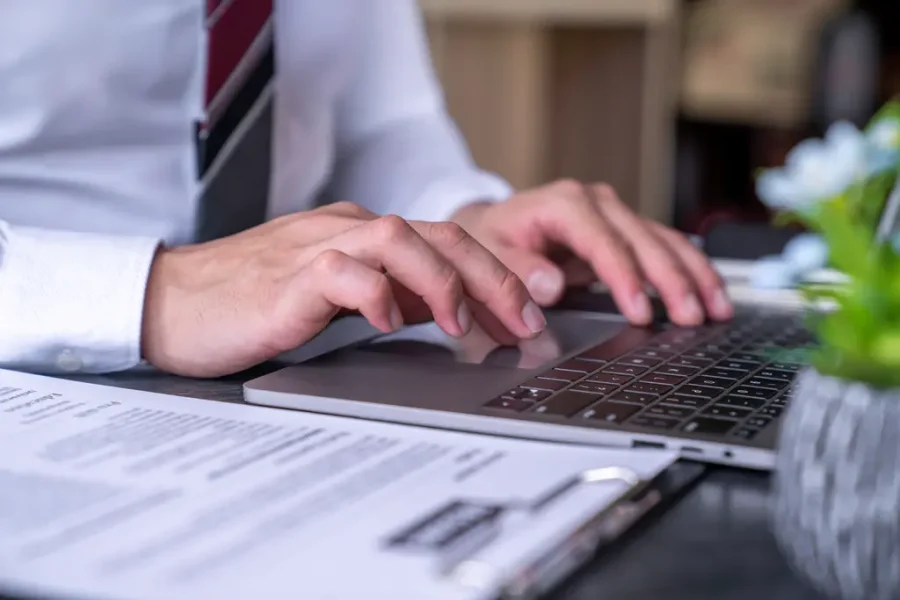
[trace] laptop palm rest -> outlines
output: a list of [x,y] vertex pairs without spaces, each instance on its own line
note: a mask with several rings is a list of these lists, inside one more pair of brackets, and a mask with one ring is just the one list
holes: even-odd
[[267,405],[267,393],[282,396],[276,404],[284,406],[284,394],[350,400],[359,402],[440,410],[470,412],[486,401],[545,371],[560,360],[612,337],[627,325],[617,316],[575,312],[549,312],[548,329],[539,337],[514,348],[500,346],[478,328],[464,339],[455,339],[445,334],[434,324],[407,327],[397,333],[379,337],[363,344],[329,353],[249,382],[245,387],[247,401]]

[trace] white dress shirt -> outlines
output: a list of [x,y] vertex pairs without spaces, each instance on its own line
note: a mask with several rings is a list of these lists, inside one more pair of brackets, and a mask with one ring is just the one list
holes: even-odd
[[[0,366],[48,372],[60,371],[105,372],[130,368],[140,361],[140,331],[146,279],[158,243],[179,244],[192,241],[199,194],[193,126],[203,115],[206,49],[204,0],[11,0],[3,2],[0,24],[0,268]],[[512,192],[504,181],[475,167],[447,112],[430,64],[423,28],[414,0],[277,0],[275,4],[276,74],[273,174],[268,209],[271,217],[310,208],[327,185],[331,196],[356,202],[380,214],[395,213],[411,219],[440,220],[471,200],[501,200]]]

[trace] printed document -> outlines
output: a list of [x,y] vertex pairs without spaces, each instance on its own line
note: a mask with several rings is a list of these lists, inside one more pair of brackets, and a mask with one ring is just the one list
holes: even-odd
[[632,488],[626,479],[600,478],[594,483],[579,483],[583,472],[619,471],[649,480],[675,461],[673,453],[598,449],[524,441],[146,393],[0,370],[0,595],[111,600],[349,599],[474,600],[493,598],[509,578]]

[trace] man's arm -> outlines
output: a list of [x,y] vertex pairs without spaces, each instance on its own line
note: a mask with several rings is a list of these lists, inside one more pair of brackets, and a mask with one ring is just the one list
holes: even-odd
[[19,227],[0,221],[0,367],[49,373],[81,372],[90,373],[118,371],[132,367],[140,361],[141,328],[145,289],[149,270],[159,242],[152,238],[108,236]]
[[433,69],[421,16],[415,0],[391,0],[368,3],[365,8],[367,23],[359,59],[350,84],[337,108],[337,164],[330,195],[335,199],[356,202],[377,213],[391,213],[415,220],[448,220],[462,206],[476,200],[504,200],[512,194],[510,186],[496,175],[482,171],[474,165],[465,142],[445,109],[442,91]]

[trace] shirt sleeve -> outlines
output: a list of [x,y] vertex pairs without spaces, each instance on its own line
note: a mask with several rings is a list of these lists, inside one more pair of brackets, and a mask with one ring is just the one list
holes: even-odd
[[46,373],[102,373],[128,369],[140,362],[141,325],[146,282],[160,240],[148,238],[110,236],[19,227],[0,221],[0,367]]
[[422,18],[415,0],[392,0],[366,4],[367,22],[356,71],[337,108],[337,163],[329,194],[329,199],[353,201],[379,214],[398,214],[408,219],[423,220],[446,220],[459,208],[474,201],[497,201],[507,199],[513,191],[508,183],[497,175],[477,168],[457,127],[447,113],[441,88],[432,66]]

